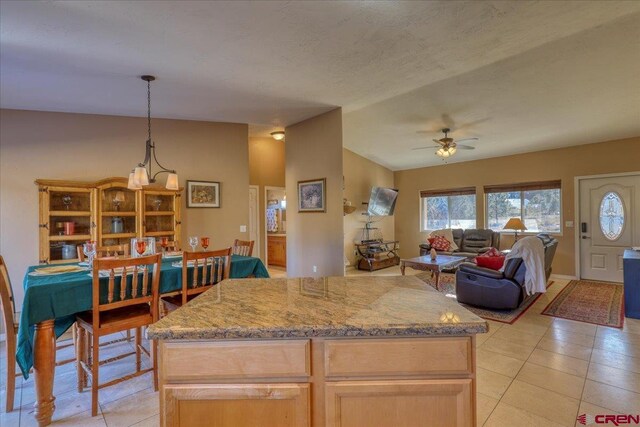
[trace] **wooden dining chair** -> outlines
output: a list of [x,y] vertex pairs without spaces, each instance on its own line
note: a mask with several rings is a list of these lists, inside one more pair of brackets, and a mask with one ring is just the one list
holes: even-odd
[[[96,249],[96,258],[103,257],[120,257],[118,256],[128,257],[130,254],[130,248],[129,244],[122,244],[118,245],[114,245],[98,247]],[[82,245],[77,246],[77,251],[78,257],[80,262],[84,262],[85,258]]]
[[[2,317],[5,333],[5,345],[7,365],[6,374],[6,412],[11,412],[13,409],[15,394],[15,378],[22,373],[16,373],[15,367],[16,363],[16,351],[18,327],[19,325],[15,320],[15,309],[12,289],[7,267],[2,256],[0,254],[0,305],[2,309]],[[73,338],[71,343],[62,342],[56,346],[56,350],[60,350],[75,345],[75,323],[72,327],[72,336]],[[57,366],[73,362],[76,359],[68,359],[55,362]]]
[[235,239],[232,250],[232,253],[236,255],[248,256],[252,256],[253,247],[255,242],[253,240],[249,241],[244,241],[237,239]]
[[[93,309],[76,315],[78,327],[77,348],[76,356],[78,375],[78,391],[82,392],[89,379],[91,383],[92,399],[92,416],[97,415],[98,397],[98,390],[144,374],[153,370],[154,388],[158,390],[157,377],[157,359],[156,342],[152,343],[150,351],[142,346],[141,329],[157,321],[159,301],[158,296],[161,265],[161,254],[143,257],[119,259],[107,259],[95,258],[93,268]],[[100,361],[99,354],[101,336],[124,331],[135,328],[135,351]],[[135,373],[100,384],[99,379],[99,365],[124,358],[134,354],[136,358]],[[141,369],[141,352],[152,358],[152,368]],[[100,283],[100,271],[108,273],[107,283]],[[151,280],[149,274],[152,268]]]
[[[229,248],[220,250],[197,252],[184,251],[182,261],[182,288],[180,291],[164,294],[160,297],[163,307],[165,313],[170,312],[185,304],[213,286],[223,280],[229,277],[231,265],[231,254],[232,248]],[[193,272],[192,273],[189,281],[189,271]]]

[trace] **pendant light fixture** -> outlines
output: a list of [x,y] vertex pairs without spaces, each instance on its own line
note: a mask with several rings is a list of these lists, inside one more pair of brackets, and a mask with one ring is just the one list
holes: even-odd
[[[146,151],[144,161],[137,166],[129,175],[128,188],[132,190],[137,190],[151,183],[155,183],[157,175],[164,173],[168,173],[166,184],[166,188],[170,190],[178,190],[178,176],[175,170],[171,170],[164,167],[157,160],[155,149],[155,143],[152,142],[151,135],[150,94],[150,82],[155,80],[155,77],[150,75],[142,75],[141,79],[147,82],[148,108],[148,138],[146,142]],[[152,175],[152,159],[160,170]]]

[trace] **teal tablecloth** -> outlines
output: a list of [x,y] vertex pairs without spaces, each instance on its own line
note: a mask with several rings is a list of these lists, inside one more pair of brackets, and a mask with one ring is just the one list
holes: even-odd
[[[58,338],[75,322],[75,314],[92,309],[92,280],[87,271],[54,275],[38,276],[32,276],[28,274],[40,266],[30,266],[24,279],[25,296],[21,313],[17,344],[16,360],[25,378],[28,378],[28,373],[33,364],[34,324],[46,320],[55,319],[55,333]],[[252,276],[260,278],[269,278],[269,273],[259,258],[236,255],[232,255],[230,278],[242,278]],[[172,266],[174,262],[180,261],[180,258],[167,258],[162,261],[160,284],[160,294],[181,289],[182,285],[181,268]]]

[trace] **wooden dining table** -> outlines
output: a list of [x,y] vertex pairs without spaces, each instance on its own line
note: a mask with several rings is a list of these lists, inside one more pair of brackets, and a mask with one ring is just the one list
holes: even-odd
[[[16,359],[25,379],[29,377],[29,373],[32,366],[35,381],[36,401],[34,405],[34,415],[39,425],[44,426],[50,424],[55,408],[55,398],[53,391],[56,351],[56,339],[72,326],[78,313],[92,309],[92,279],[88,269],[82,271],[42,275],[34,273],[41,265],[28,267],[23,283],[25,293],[18,334]],[[260,258],[232,255],[230,278],[256,277],[261,278],[269,278],[268,272]],[[160,293],[172,292],[182,288],[181,266],[178,264],[182,258],[163,258],[160,281]]]

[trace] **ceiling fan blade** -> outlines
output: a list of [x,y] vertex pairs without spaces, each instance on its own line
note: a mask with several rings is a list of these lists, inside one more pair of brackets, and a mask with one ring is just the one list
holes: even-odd
[[456,140],[456,143],[468,141],[476,141],[480,139],[477,137],[472,137],[470,138],[466,138],[458,140]]
[[441,146],[444,146],[445,144],[445,143],[439,140],[435,139],[432,140]]
[[442,148],[439,146],[429,146],[425,147],[422,147],[412,148],[412,150],[416,150],[429,149]]
[[476,148],[474,147],[465,145],[457,144],[456,143],[456,147],[459,149],[468,150],[473,150]]

